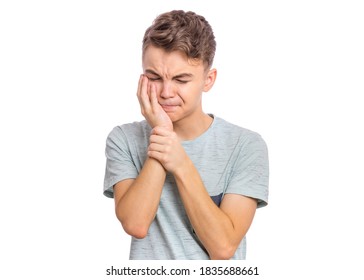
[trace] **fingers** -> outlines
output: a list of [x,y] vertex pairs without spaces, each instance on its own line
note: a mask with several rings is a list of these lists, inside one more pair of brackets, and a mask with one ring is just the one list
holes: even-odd
[[144,75],[142,74],[141,73],[138,84],[137,95],[139,102],[141,102],[141,91]]
[[142,74],[139,80],[137,96],[143,112],[156,112],[160,109],[160,105],[158,102],[157,93],[155,85],[152,83],[150,83],[147,77],[143,75]]
[[153,135],[157,135],[165,137],[170,135],[172,132],[171,130],[163,126],[157,126],[152,129],[151,133],[152,137]]
[[167,151],[167,147],[164,145],[155,143],[151,143],[148,148],[148,152],[149,151],[159,152],[162,153]]
[[172,142],[170,138],[168,137],[157,135],[151,135],[150,138],[150,145],[155,145],[153,144],[160,145],[171,145],[171,141]]
[[156,135],[152,135],[151,138],[150,144],[148,147],[147,154],[148,156],[157,160],[163,165],[167,163],[169,158],[171,158],[172,147],[170,139],[160,136]]
[[170,130],[173,130],[173,125],[170,118],[160,105],[158,101],[157,87],[154,83],[149,81],[149,80],[145,75],[141,75],[139,81],[137,94],[138,98],[140,104],[141,112],[152,128],[158,126],[164,126]]
[[[148,151],[152,151],[164,153],[167,152],[169,152],[171,147],[173,146],[174,139],[173,138],[174,135],[172,135],[168,134],[173,137],[164,136],[153,134],[150,137],[150,143],[148,149]],[[166,129],[162,128],[163,131]]]
[[148,78],[143,75],[141,75],[139,81],[137,94],[139,102],[141,106],[141,109],[144,116],[145,112],[150,110],[151,106],[148,94]]
[[173,173],[183,165],[186,161],[187,156],[178,138],[177,134],[173,131],[168,130],[168,128],[161,126],[156,126],[152,131],[150,138],[150,143],[148,147],[147,154],[150,158],[153,158],[160,162],[163,167],[168,171]]
[[165,137],[157,135],[151,135],[150,140],[150,144],[149,144],[147,152],[148,156],[162,162],[163,158],[165,158],[167,154],[170,149],[170,145],[166,145],[168,139]]
[[162,152],[152,151],[148,150],[147,154],[149,157],[154,159],[160,162],[160,163],[164,162],[165,158],[166,158],[165,154],[161,153]]
[[151,84],[150,87],[150,99],[153,110],[156,111],[157,108],[161,106],[160,105],[158,102],[157,94],[155,85],[153,84]]

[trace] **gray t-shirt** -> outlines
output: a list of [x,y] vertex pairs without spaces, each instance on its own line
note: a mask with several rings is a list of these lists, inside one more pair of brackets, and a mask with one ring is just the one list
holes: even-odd
[[[268,204],[268,180],[269,174],[267,146],[259,134],[227,122],[215,116],[213,122],[208,130],[194,140],[182,142],[183,147],[197,169],[209,194],[218,207],[224,195],[228,193],[243,195],[257,199],[259,208]],[[132,238],[130,254],[130,259],[200,259],[210,259],[206,251],[194,231],[183,206],[174,178],[171,174],[167,174],[156,216],[149,229],[147,236],[143,239]],[[106,155],[107,159],[104,186],[104,195],[113,198],[113,187],[116,183],[125,179],[137,177],[147,157],[146,153],[149,142],[151,128],[145,120],[115,127],[108,136],[106,143]],[[244,237],[232,259],[245,259],[246,253],[246,238]],[[214,230],[214,225],[211,225],[211,230]]]

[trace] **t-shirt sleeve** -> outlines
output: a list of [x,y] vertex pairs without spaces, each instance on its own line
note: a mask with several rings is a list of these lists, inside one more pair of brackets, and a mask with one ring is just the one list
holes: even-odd
[[115,127],[110,133],[107,138],[106,143],[105,153],[106,157],[106,167],[104,181],[104,195],[108,197],[113,198],[113,187],[116,183],[125,179],[136,178],[138,174],[137,168],[136,168],[131,155],[130,145],[128,143],[127,138],[121,127]]
[[230,181],[225,192],[226,193],[233,193],[255,198],[258,203],[258,208],[268,205],[269,166],[267,145],[259,134],[255,134],[253,133],[242,143],[237,157],[234,166]]

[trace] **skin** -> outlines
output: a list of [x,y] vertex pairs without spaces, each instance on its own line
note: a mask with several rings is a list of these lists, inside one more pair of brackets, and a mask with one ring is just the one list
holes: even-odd
[[[190,60],[182,52],[176,51],[168,53],[161,49],[149,45],[143,56],[143,74],[140,78],[137,93],[142,113],[152,128],[148,150],[148,156],[140,173],[136,179],[129,179],[121,181],[114,186],[115,208],[116,214],[126,232],[137,238],[145,238],[157,211],[167,171],[171,173],[175,178],[178,190],[190,221],[197,235],[207,251],[211,259],[228,259],[232,257],[241,241],[247,232],[253,220],[257,205],[256,200],[238,194],[226,194],[219,207],[213,202],[205,188],[197,170],[181,144],[181,141],[194,139],[206,131],[212,123],[212,118],[202,111],[202,93],[210,90],[215,82],[217,71],[213,69],[205,69],[203,61]],[[214,231],[210,230],[213,223]]]

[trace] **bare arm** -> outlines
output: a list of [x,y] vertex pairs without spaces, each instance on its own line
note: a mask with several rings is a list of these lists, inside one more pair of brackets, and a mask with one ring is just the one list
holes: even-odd
[[124,229],[128,234],[138,238],[143,238],[147,235],[149,227],[153,220],[157,211],[163,186],[166,176],[166,172],[161,164],[154,159],[148,158],[145,163],[140,173],[136,179],[128,179],[117,183],[114,188],[115,212]]
[[197,170],[181,145],[176,134],[160,127],[156,127],[152,132],[151,141],[148,152],[149,156],[156,159],[169,171],[174,175],[181,198],[190,221],[198,237],[208,252],[211,259],[228,259],[233,256],[242,239],[247,232],[252,222],[257,206],[257,200],[240,195],[234,194],[226,194],[221,203],[220,207],[216,206],[209,195]]
[[233,194],[226,194],[223,199],[219,208],[212,200],[207,192],[199,175],[192,163],[189,160],[185,167],[178,172],[174,174],[183,203],[191,223],[198,237],[208,252],[211,259],[230,259],[234,254],[242,239],[246,234],[252,222],[257,205],[256,200],[241,195]]
[[[160,162],[152,158],[148,157],[145,162],[141,171],[136,179],[128,179],[118,182],[114,187],[115,212],[124,229],[128,234],[138,238],[144,238],[147,234],[150,226],[155,216],[159,203],[162,190],[166,176],[166,171]],[[169,131],[173,131],[173,126],[171,121],[168,116],[159,105],[157,100],[155,88],[148,84],[148,79],[143,75],[141,75],[138,86],[137,96],[140,104],[142,114],[149,123],[151,127],[160,126]]]

